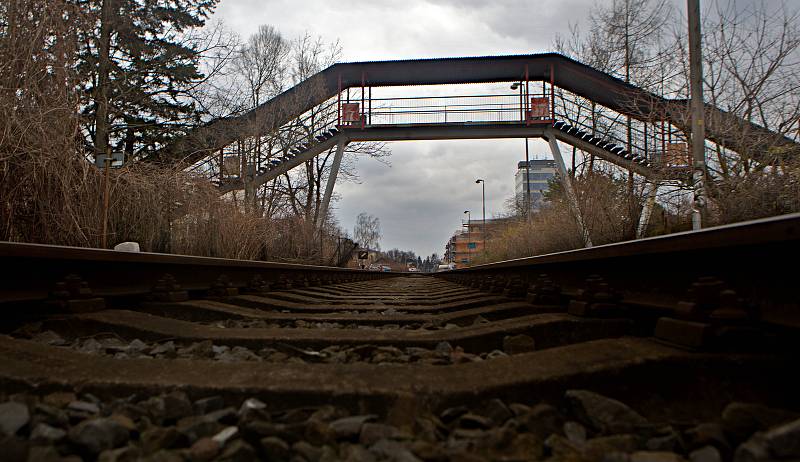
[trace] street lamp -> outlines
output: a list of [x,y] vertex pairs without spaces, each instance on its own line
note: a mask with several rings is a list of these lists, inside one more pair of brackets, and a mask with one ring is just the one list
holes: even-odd
[[468,240],[467,244],[468,250],[468,264],[471,265],[471,250],[470,246],[471,240],[471,230],[470,225],[471,219],[470,212],[471,211],[467,210],[463,212],[465,213],[463,214],[467,214],[468,219],[467,220]]
[[485,181],[482,179],[476,179],[475,184],[480,183],[482,186],[482,223],[483,245],[483,251],[485,255],[486,249],[486,227],[485,204]]
[[[525,137],[525,202],[524,200],[525,208],[525,216],[528,217],[530,210],[530,187],[529,183],[530,179],[529,162],[529,154],[528,137]],[[523,102],[523,90],[520,82],[514,82],[510,87],[510,89],[515,90],[519,88],[520,92],[520,107],[522,110]]]

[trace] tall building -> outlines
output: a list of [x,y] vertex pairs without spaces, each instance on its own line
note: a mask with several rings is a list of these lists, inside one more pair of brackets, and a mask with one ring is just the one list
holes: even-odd
[[528,189],[526,189],[526,174],[525,161],[518,162],[518,169],[515,178],[515,197],[519,203],[524,203],[526,191],[530,191],[530,201],[531,207],[535,209],[540,207],[543,199],[543,193],[548,190],[548,181],[556,176],[556,165],[554,160],[530,160],[528,166],[529,174],[527,179]]

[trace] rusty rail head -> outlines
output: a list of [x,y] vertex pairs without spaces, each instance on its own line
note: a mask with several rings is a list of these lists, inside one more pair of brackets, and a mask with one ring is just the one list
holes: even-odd
[[110,250],[20,243],[0,242],[0,264],[4,269],[4,276],[0,281],[0,305],[12,303],[31,302],[51,299],[56,286],[72,275],[77,275],[95,297],[139,296],[151,293],[158,286],[164,286],[164,278],[167,274],[171,284],[178,284],[181,290],[194,291],[207,291],[219,285],[220,278],[224,277],[231,288],[242,289],[251,285],[255,277],[269,284],[282,280],[296,281],[305,285],[309,280],[327,282],[343,282],[394,276],[390,273],[381,273],[342,268],[167,254],[122,252]]
[[773,323],[800,327],[800,299],[797,295],[796,266],[800,258],[800,214],[787,215],[675,234],[493,263],[441,273],[437,277],[470,284],[488,277],[508,279],[512,275],[518,276],[531,286],[544,273],[568,292],[574,293],[586,286],[586,280],[600,275],[612,288],[622,293],[626,302],[667,307],[672,307],[690,298],[689,289],[700,277],[714,277],[724,282],[726,287],[735,291],[745,304],[759,311],[761,319]]

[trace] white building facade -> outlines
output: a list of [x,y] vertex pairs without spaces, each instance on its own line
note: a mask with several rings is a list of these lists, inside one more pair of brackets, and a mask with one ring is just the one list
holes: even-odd
[[541,205],[544,198],[544,193],[549,189],[548,182],[555,177],[557,172],[556,165],[554,160],[530,160],[528,166],[527,189],[526,186],[526,166],[524,161],[518,162],[518,169],[515,176],[515,196],[518,203],[524,203],[526,191],[530,191],[530,200],[531,208],[538,209]]

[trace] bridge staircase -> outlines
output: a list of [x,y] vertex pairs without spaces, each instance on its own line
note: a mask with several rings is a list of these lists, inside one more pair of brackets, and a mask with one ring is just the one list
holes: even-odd
[[[336,98],[331,99],[279,130],[272,148],[246,165],[241,161],[242,149],[234,145],[198,163],[192,170],[213,182],[222,194],[245,188],[245,182],[256,187],[274,179],[320,154],[336,148],[339,143],[355,140],[386,140],[377,136],[393,130],[408,137],[395,139],[449,139],[417,137],[408,134],[420,129],[430,131],[460,128],[467,130],[491,127],[501,130],[515,129],[513,137],[554,138],[578,149],[648,178],[684,180],[688,178],[689,165],[686,138],[679,129],[663,121],[628,120],[624,115],[586,100],[568,92],[559,89],[538,98],[548,100],[548,114],[540,120],[522,119],[530,108],[519,95],[477,95],[454,97],[423,97],[374,99],[375,106],[370,102],[368,111],[358,114],[358,123],[342,123],[340,105]],[[224,168],[226,156],[233,157],[239,165],[228,171]]]

